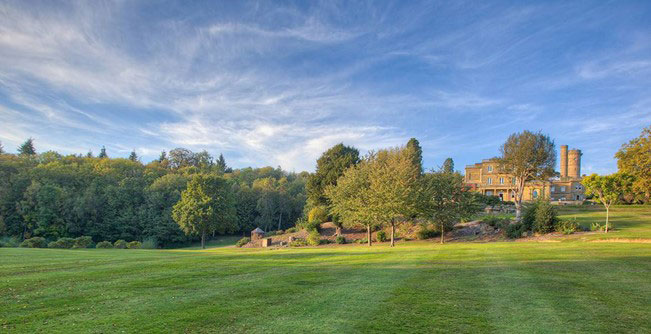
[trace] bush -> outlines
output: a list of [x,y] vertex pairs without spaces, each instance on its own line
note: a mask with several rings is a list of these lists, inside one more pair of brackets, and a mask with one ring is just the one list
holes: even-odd
[[241,247],[250,242],[250,238],[246,237],[244,237],[240,239],[236,242],[236,246],[238,247]]
[[142,248],[145,249],[154,249],[158,248],[158,244],[157,239],[153,237],[149,237],[142,242]]
[[364,244],[368,243],[368,242],[367,238],[363,238],[365,239],[356,239],[355,242],[359,244]]
[[292,228],[288,228],[285,232],[286,233],[294,233],[298,231],[298,228],[296,227],[290,227]]
[[301,239],[295,239],[290,244],[289,243],[290,247],[300,247],[307,246],[307,242],[305,240]]
[[571,221],[567,220],[559,221],[556,226],[556,231],[564,234],[567,235],[571,234],[579,230],[579,226],[575,219]]
[[556,224],[558,220],[556,208],[547,201],[542,200],[538,204],[536,209],[535,216],[534,231],[540,233],[548,233],[553,231]]
[[119,249],[126,249],[127,247],[127,242],[125,240],[119,239],[121,240],[117,240],[114,244],[114,248]]
[[45,239],[41,237],[34,237],[29,239],[25,239],[20,245],[20,247],[27,248],[45,248],[47,247],[47,243]]
[[482,223],[484,223],[492,227],[502,229],[509,225],[510,221],[508,218],[501,218],[494,216],[486,216],[482,218]]
[[111,249],[113,248],[113,244],[111,242],[107,241],[102,241],[96,244],[96,248],[101,249]]
[[429,228],[425,226],[422,226],[416,234],[417,238],[420,240],[430,239],[431,238],[438,237],[441,235],[440,231],[434,230],[436,229]]
[[538,205],[538,201],[535,202],[530,204],[524,208],[524,210],[521,223],[525,226],[524,227],[527,231],[531,231],[534,229],[536,213]]
[[138,249],[142,248],[142,243],[139,241],[132,241],[128,243],[127,246],[128,249]]
[[526,225],[522,223],[513,223],[515,224],[510,224],[506,226],[505,233],[507,237],[513,239],[520,238],[524,232],[527,232]]
[[314,230],[311,232],[310,232],[306,240],[308,244],[312,246],[316,246],[320,244],[321,242],[321,236],[318,231]]
[[376,233],[376,238],[378,242],[383,242],[387,241],[387,236],[385,231],[380,231]]
[[53,248],[68,249],[73,248],[73,247],[75,243],[75,239],[69,238],[61,238],[56,241],[51,242],[48,244],[48,248]]
[[92,238],[89,236],[82,236],[75,239],[74,238],[74,243],[73,248],[88,248],[92,243]]
[[4,244],[3,245],[3,247],[19,247],[20,243],[21,243],[19,239],[16,237],[3,237],[0,239],[0,243]]
[[346,244],[346,238],[343,236],[337,236],[335,240],[336,243],[339,244]]
[[[605,231],[605,225],[599,225],[601,224],[594,222],[596,223],[592,223],[590,227],[590,231]],[[613,224],[609,223],[609,229],[612,229],[612,225]]]

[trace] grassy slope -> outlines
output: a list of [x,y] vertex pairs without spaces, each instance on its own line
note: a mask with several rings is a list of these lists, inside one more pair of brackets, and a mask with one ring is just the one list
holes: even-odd
[[[384,245],[371,247],[346,245],[342,247],[280,250],[220,248],[205,251],[0,249],[0,332],[61,333],[74,331],[95,333],[120,332],[227,332],[231,333],[294,332],[430,332],[437,330],[448,332],[651,332],[651,243],[593,243],[574,241],[559,243],[461,243],[441,245],[428,242],[404,243],[393,249]],[[651,220],[628,224],[621,218],[619,234],[633,234],[628,229],[651,229]]]

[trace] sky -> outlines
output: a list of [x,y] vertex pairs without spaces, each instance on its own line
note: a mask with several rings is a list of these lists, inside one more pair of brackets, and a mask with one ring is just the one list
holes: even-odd
[[145,163],[176,147],[224,155],[230,167],[280,166],[288,171],[313,171],[318,157],[326,149],[340,142],[357,147],[362,152],[403,145],[413,136],[421,142],[425,167],[439,167],[448,156],[454,158],[456,169],[499,155],[499,147],[511,133],[529,130],[547,133],[559,147],[565,144],[583,150],[582,174],[616,172],[615,151],[651,124],[651,1],[551,1],[547,2],[453,1],[294,1],[81,1],[77,2],[0,0],[0,139],[6,151],[14,152],[19,144],[32,136],[38,151],[55,150],[63,154],[94,152],[105,146],[110,157],[126,157],[134,149]]

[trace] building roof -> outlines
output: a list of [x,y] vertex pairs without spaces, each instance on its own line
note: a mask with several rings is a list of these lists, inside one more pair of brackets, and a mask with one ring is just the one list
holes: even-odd
[[258,227],[251,232],[251,233],[260,234],[264,234],[264,231]]

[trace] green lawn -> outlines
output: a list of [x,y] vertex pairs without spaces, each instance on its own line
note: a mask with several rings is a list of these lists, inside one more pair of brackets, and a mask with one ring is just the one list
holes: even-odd
[[[235,245],[238,240],[242,238],[242,236],[216,236],[215,239],[209,240],[206,241],[206,248],[208,249],[226,247]],[[181,248],[187,250],[201,250],[201,242],[196,242],[190,246]]]
[[[651,333],[651,243],[585,242],[578,238],[559,243],[518,242],[438,244],[434,242],[400,243],[397,247],[349,245],[333,247],[276,250],[260,249],[216,248],[207,250],[112,250],[0,249],[0,332],[19,333],[129,333],[156,332],[223,333],[309,333],[405,332],[422,333],[441,332],[472,333],[477,332],[566,333],[570,332]],[[618,211],[618,233],[643,238],[651,227],[651,220],[646,218],[651,210],[642,208],[639,212]],[[573,212],[585,219],[599,218],[599,212]],[[641,217],[642,221],[628,223],[627,216]]]

